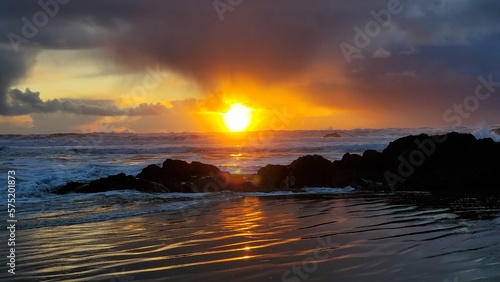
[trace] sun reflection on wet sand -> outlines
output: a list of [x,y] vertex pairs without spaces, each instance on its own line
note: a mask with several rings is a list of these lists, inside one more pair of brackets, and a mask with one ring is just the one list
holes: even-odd
[[251,236],[253,231],[264,223],[265,219],[264,213],[260,204],[260,199],[257,197],[244,197],[241,204],[237,209],[227,210],[219,210],[218,214],[223,230],[242,232],[238,236]]
[[[101,280],[129,281],[133,280],[178,281],[198,281],[209,274],[210,279],[224,281],[231,278],[242,277],[249,282],[265,277],[271,281],[281,281],[283,273],[293,270],[293,266],[303,266],[304,260],[313,257],[318,270],[310,278],[343,277],[367,278],[361,273],[377,273],[390,278],[393,272],[412,268],[416,259],[422,260],[421,266],[431,269],[440,261],[440,240],[450,240],[447,235],[453,232],[453,237],[462,242],[471,242],[469,233],[457,233],[456,228],[462,228],[453,215],[440,212],[436,215],[432,210],[423,218],[420,211],[410,205],[390,205],[384,200],[354,199],[323,196],[300,198],[295,196],[283,197],[239,197],[233,194],[229,200],[222,192],[220,201],[208,202],[192,208],[198,211],[185,219],[178,211],[173,211],[87,223],[44,228],[26,229],[19,234],[19,263],[23,268],[18,281],[32,280],[38,277],[53,281],[78,281]],[[499,234],[483,235],[482,242],[494,244]],[[472,252],[461,252],[459,256],[482,257],[486,260],[493,260],[485,254],[476,254]],[[443,215],[448,218],[446,223],[442,222]],[[401,216],[407,216],[409,220],[401,220]],[[422,258],[424,252],[429,258]],[[451,259],[457,257],[445,255]],[[443,223],[434,224],[436,220]],[[415,270],[414,275],[421,273]],[[457,271],[461,269],[457,263]],[[429,255],[438,252],[436,256]]]

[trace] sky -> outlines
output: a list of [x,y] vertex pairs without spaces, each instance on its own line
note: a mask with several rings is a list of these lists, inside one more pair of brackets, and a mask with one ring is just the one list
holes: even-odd
[[419,1],[403,0],[343,1],[325,0],[306,1],[280,0],[173,0],[167,1],[97,0],[0,1],[0,133],[123,132],[204,132],[225,131],[223,115],[235,102],[251,108],[253,119],[249,130],[345,129],[355,128],[475,126],[481,124],[500,125],[500,2],[492,0],[433,0]]

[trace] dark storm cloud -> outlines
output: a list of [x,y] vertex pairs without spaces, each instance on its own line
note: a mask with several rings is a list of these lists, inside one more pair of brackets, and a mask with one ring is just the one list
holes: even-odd
[[1,105],[0,110],[0,115],[11,116],[24,115],[34,113],[46,113],[63,112],[83,115],[106,116],[135,116],[158,115],[167,112],[167,108],[160,104],[141,104],[136,107],[130,108],[118,108],[109,101],[62,100],[56,99],[44,101],[40,98],[40,92],[33,92],[28,89],[24,92],[17,89],[12,89],[7,92]]
[[[402,12],[391,16],[390,25],[382,29],[361,52],[364,58],[347,63],[339,45],[342,41],[354,45],[355,26],[363,30],[366,24],[374,20],[372,14],[388,7],[392,0],[358,1],[345,0],[291,1],[244,0],[238,5],[223,13],[223,22],[211,0],[144,1],[122,0],[73,0],[59,6],[59,11],[22,47],[54,49],[70,49],[105,48],[114,62],[128,70],[143,70],[145,66],[160,63],[195,79],[209,90],[213,90],[220,79],[240,75],[251,78],[260,83],[285,82],[293,80],[314,63],[327,59],[343,70],[347,82],[339,83],[315,81],[303,86],[305,93],[320,104],[335,104],[341,99],[336,92],[351,91],[356,103],[375,104],[388,107],[413,107],[417,104],[446,105],[473,91],[478,75],[497,74],[499,56],[497,52],[500,28],[500,1],[437,0],[433,1],[401,1]],[[34,14],[42,10],[37,1],[20,1],[3,1],[0,5],[0,44],[10,46],[9,33],[22,35],[23,17],[31,20]],[[11,58],[2,55],[4,49],[0,54],[1,69],[5,60],[15,71],[0,79],[0,88],[5,89],[26,72],[26,64],[21,63],[24,57]],[[398,73],[415,75],[394,81]],[[1,99],[5,103],[7,92],[3,90]],[[389,51],[383,56],[376,50]]]
[[9,50],[5,48],[0,47],[0,115],[4,115],[5,112],[9,111],[9,106],[7,103],[8,88],[14,83],[18,81],[27,71],[32,62],[33,53],[26,53],[22,55],[18,54],[14,54]]
[[[286,78],[299,72],[308,64],[311,56],[321,45],[341,34],[348,34],[355,21],[357,16],[365,16],[378,5],[373,1],[369,4],[352,4],[345,1],[334,3],[330,1],[244,1],[232,11],[224,12],[224,22],[221,22],[212,1],[201,0],[181,1],[119,1],[115,0],[103,1],[80,1],[74,0],[65,5],[60,5],[58,14],[51,18],[26,45],[57,49],[62,48],[74,48],[107,47],[124,66],[143,68],[145,63],[160,61],[205,83],[217,79],[219,75],[236,74],[250,75],[265,81],[272,81]],[[0,30],[5,43],[10,44],[7,35],[11,32],[22,35],[22,17],[30,18],[41,9],[35,1],[20,1],[15,3],[8,2],[0,12],[0,16],[6,23]]]

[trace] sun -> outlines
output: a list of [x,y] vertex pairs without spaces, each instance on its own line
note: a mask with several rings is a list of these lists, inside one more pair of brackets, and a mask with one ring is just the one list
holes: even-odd
[[235,104],[231,104],[229,110],[223,114],[223,119],[227,129],[233,132],[239,132],[243,131],[248,128],[251,123],[252,119],[252,110],[241,104],[237,103]]

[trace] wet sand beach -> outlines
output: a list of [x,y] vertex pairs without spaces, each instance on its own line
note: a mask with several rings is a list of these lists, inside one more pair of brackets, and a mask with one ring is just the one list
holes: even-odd
[[[469,281],[497,281],[500,277],[499,264],[500,209],[497,199],[436,199],[432,195],[418,194],[383,195],[354,193],[342,194],[315,194],[279,195],[219,193],[188,207],[163,212],[90,222],[38,228],[26,226],[18,234],[18,273],[13,280],[20,281],[186,281],[372,281]],[[175,205],[172,201],[152,201],[150,205]],[[136,203],[119,203],[121,208],[133,208]],[[118,208],[110,205],[108,209]]]

